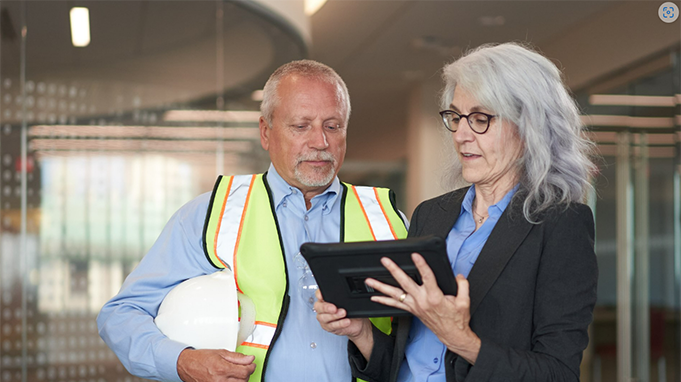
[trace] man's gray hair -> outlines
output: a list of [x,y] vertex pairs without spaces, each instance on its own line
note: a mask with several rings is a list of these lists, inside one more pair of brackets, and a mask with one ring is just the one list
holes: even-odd
[[[520,184],[518,195],[524,195],[523,214],[528,221],[536,223],[540,213],[555,205],[583,201],[591,188],[590,177],[597,170],[590,157],[594,150],[594,144],[582,136],[582,124],[578,107],[563,83],[561,72],[551,61],[530,48],[514,43],[483,45],[469,52],[443,69],[445,85],[442,96],[443,109],[448,109],[456,88],[460,87],[502,120],[510,121],[516,126],[523,145],[522,157],[516,162]],[[461,178],[461,166],[455,166],[455,177]]]
[[345,107],[345,123],[347,124],[349,119],[351,110],[349,93],[346,85],[342,78],[330,67],[317,61],[307,60],[303,60],[293,61],[283,65],[274,71],[266,83],[263,90],[263,99],[260,106],[262,116],[272,128],[272,121],[274,110],[279,103],[278,88],[280,81],[288,75],[297,75],[327,82],[335,86],[337,90],[337,97],[342,102]]

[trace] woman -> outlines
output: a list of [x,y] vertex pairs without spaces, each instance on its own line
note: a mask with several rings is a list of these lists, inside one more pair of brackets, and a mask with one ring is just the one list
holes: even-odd
[[368,278],[366,284],[386,295],[372,297],[374,301],[409,311],[414,317],[401,317],[393,321],[393,335],[384,335],[365,319],[347,319],[344,311],[318,297],[315,307],[323,329],[350,338],[349,353],[354,376],[371,381],[577,381],[582,354],[588,343],[587,330],[596,300],[597,264],[593,248],[594,230],[592,212],[581,202],[590,186],[589,177],[595,166],[587,157],[592,145],[581,137],[581,125],[577,108],[561,81],[560,71],[545,57],[520,45],[509,43],[482,46],[444,68],[443,123],[451,131],[457,156],[456,173],[472,186],[454,191],[422,203],[413,214],[409,236],[437,235],[446,238],[448,255],[458,283],[458,296],[445,296],[438,287],[431,271],[421,256],[414,253],[413,259],[422,276],[423,285],[417,285],[386,257],[381,261],[401,285],[400,289]]

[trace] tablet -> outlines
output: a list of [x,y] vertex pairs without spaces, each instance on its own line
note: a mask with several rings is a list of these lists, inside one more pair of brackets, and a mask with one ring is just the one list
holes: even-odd
[[399,287],[398,283],[380,262],[381,257],[389,257],[408,275],[418,284],[422,284],[420,275],[411,258],[411,254],[415,252],[421,254],[435,274],[439,288],[447,295],[456,295],[456,281],[446,251],[445,241],[441,238],[432,236],[413,238],[401,240],[319,244],[321,243],[304,243],[299,250],[308,263],[325,300],[347,311],[347,317],[379,317],[409,315],[406,311],[370,301],[371,296],[383,295],[365,284],[364,280],[370,277],[387,284]]

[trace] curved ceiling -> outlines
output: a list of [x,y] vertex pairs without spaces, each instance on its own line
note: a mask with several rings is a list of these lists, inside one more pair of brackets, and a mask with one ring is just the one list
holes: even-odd
[[[120,114],[141,109],[165,108],[170,105],[206,103],[215,109],[217,93],[228,101],[260,88],[274,69],[285,62],[304,57],[307,51],[305,39],[286,21],[261,5],[247,2],[173,1],[31,1],[31,2],[2,2],[2,45],[1,70],[2,78],[18,84],[23,61],[25,65],[27,82],[38,90],[43,89],[46,98],[52,88],[55,98],[63,87],[83,97],[77,105],[67,110],[69,119]],[[91,43],[85,48],[72,47],[69,22],[69,11],[72,6],[87,6],[90,14]],[[25,58],[22,62],[21,26],[26,25]],[[3,94],[20,95],[19,86],[4,86]],[[35,112],[36,122],[50,122],[48,113]],[[11,113],[10,122],[17,114]]]

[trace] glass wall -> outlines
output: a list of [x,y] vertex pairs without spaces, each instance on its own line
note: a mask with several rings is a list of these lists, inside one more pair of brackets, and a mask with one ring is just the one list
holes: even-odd
[[586,115],[585,120],[590,126],[591,136],[597,141],[600,155],[599,173],[595,180],[596,249],[600,273],[598,299],[592,331],[592,342],[588,352],[590,364],[588,378],[594,382],[619,381],[642,381],[669,382],[681,380],[681,336],[680,323],[681,279],[680,188],[679,179],[681,172],[680,86],[679,75],[681,71],[679,50],[665,53],[596,83],[578,96]]
[[[306,45],[282,20],[244,2],[202,1],[0,1],[0,381],[134,381],[99,337],[94,319],[103,303],[117,292],[124,278],[151,245],[172,213],[182,204],[212,187],[217,174],[264,172],[269,162],[259,143],[257,125],[258,96],[256,91],[279,64],[306,56]],[[600,80],[577,93],[592,137],[598,142],[600,172],[594,180],[596,192],[591,201],[596,217],[596,249],[600,270],[598,300],[589,348],[584,359],[583,381],[681,381],[681,90],[679,50],[666,53]],[[344,181],[404,188],[406,163],[389,167],[345,167]],[[89,8],[92,42],[85,48],[72,47],[68,14],[73,5]]]
[[[305,55],[305,45],[285,24],[246,4],[217,1],[77,2],[0,1],[0,241],[0,381],[128,381],[133,380],[98,336],[95,318],[103,303],[117,292],[122,282],[157,237],[169,217],[181,205],[201,193],[211,190],[217,174],[264,172],[269,162],[259,143],[257,92],[275,67]],[[69,26],[69,9],[75,5],[88,7],[91,27],[91,44],[83,48],[72,47]]]

